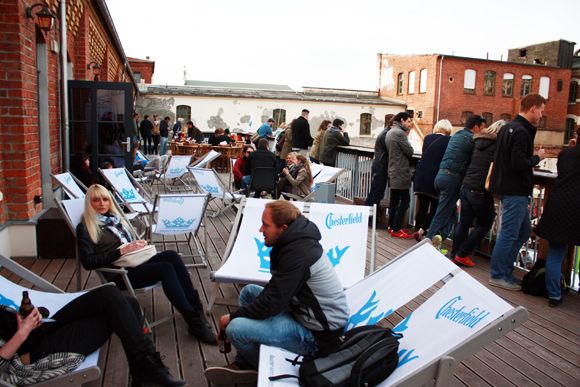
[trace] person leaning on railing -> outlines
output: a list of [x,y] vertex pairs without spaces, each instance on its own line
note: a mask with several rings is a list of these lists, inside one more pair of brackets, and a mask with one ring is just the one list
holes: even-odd
[[344,122],[340,119],[335,119],[329,129],[325,131],[322,137],[320,145],[320,152],[319,159],[322,164],[334,167],[336,162],[337,146],[345,146],[350,144],[350,139],[348,133],[343,129]]

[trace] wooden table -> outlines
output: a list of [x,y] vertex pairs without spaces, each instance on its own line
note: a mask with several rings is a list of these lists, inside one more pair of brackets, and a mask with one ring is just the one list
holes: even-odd
[[213,163],[216,169],[221,169],[222,172],[231,172],[230,159],[240,157],[241,153],[244,147],[242,146],[217,145],[219,146],[211,146],[211,149],[221,154]]

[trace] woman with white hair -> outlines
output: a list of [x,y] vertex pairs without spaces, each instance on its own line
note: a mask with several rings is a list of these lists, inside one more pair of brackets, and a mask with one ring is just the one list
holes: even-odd
[[[106,267],[113,267],[112,263],[127,253],[139,250],[147,246],[147,241],[138,239],[123,216],[112,202],[109,192],[101,185],[95,184],[87,190],[82,220],[77,227],[77,241],[79,257],[85,269],[90,270]],[[183,316],[188,325],[188,333],[199,340],[209,344],[216,344],[215,336],[203,313],[203,307],[197,292],[193,286],[188,272],[178,253],[171,250],[167,250],[155,255],[148,261],[133,268],[127,268],[129,280],[134,287],[141,288],[152,285],[161,281],[163,290],[169,301]],[[123,280],[120,275],[112,275],[108,280],[115,283],[121,290],[126,288]]]
[[[454,231],[452,256],[455,262],[465,266],[475,266],[470,257],[474,249],[483,239],[492,227],[495,216],[495,204],[493,196],[485,189],[485,183],[497,144],[497,133],[507,123],[501,119],[473,136],[475,146],[470,165],[466,173],[460,193],[460,219]],[[475,218],[476,226],[470,234],[469,232]]]
[[178,118],[176,123],[174,124],[173,129],[173,136],[175,137],[177,133],[182,133],[183,130],[182,123],[184,120],[185,119],[181,117],[179,118]]

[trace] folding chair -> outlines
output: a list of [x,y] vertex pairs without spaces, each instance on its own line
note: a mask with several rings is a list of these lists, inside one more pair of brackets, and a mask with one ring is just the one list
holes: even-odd
[[[355,206],[332,204],[295,202],[291,202],[311,221],[317,225],[322,237],[320,242],[324,250],[324,254],[332,263],[343,286],[347,288],[364,278],[367,255],[368,225],[369,217],[373,214],[374,208],[363,206]],[[208,313],[212,310],[214,304],[232,305],[237,306],[236,300],[218,299],[221,283],[256,284],[266,284],[270,279],[270,248],[265,247],[262,235],[259,231],[261,224],[261,219],[267,200],[249,198],[243,200],[235,220],[224,255],[225,259],[219,270],[210,274],[217,285],[208,304]],[[370,271],[374,270],[376,247],[376,235],[373,216],[370,246]]]
[[[155,173],[154,177],[154,181],[157,181],[163,185],[165,193],[170,192],[192,191],[192,189],[182,178],[187,172],[187,168],[190,164],[191,156],[170,156],[169,160],[165,165],[163,169],[160,173]],[[174,184],[182,182],[181,186]],[[172,184],[167,184],[169,179]]]
[[[0,266],[4,269],[6,269],[32,284],[36,289],[34,290],[22,287],[10,281],[3,276],[0,276],[0,304],[10,306],[18,310],[22,297],[22,291],[28,291],[31,299],[35,305],[47,307],[52,316],[65,305],[86,292],[74,293],[66,293],[57,287],[38,276],[10,259],[0,255]],[[57,387],[65,385],[69,385],[74,386],[83,384],[100,378],[101,372],[98,364],[100,349],[86,357],[80,366],[71,372],[41,383],[35,384],[36,386]],[[7,382],[0,380],[0,386],[6,386],[15,387]]]
[[266,167],[257,167],[252,170],[251,179],[250,185],[246,187],[246,196],[249,197],[251,191],[259,192],[263,191],[274,192],[275,196],[277,196],[277,187],[276,183],[277,179],[277,173],[276,168]]
[[[221,180],[215,170],[211,169],[205,169],[192,167],[188,167],[189,171],[194,178],[197,185],[202,192],[206,194],[211,194],[212,200],[216,199],[220,201],[219,209],[212,214],[212,218],[216,217],[221,213],[233,206],[240,201],[243,196],[239,193],[230,191]],[[229,204],[225,204],[226,200],[228,200]]]
[[[345,291],[351,315],[346,330],[362,325],[373,325],[413,299],[435,284],[443,284],[432,296],[393,329],[404,336],[400,339],[398,368],[379,386],[420,386],[435,380],[434,385],[438,387],[451,385],[456,365],[465,359],[524,323],[529,317],[527,310],[522,307],[513,308],[491,291],[453,264],[430,245],[429,241],[423,241],[360,282]],[[284,359],[296,357],[291,352],[277,348],[262,345],[260,349],[260,360],[258,386],[299,386],[296,379],[284,379],[283,383],[268,380],[269,376],[284,374],[298,375],[298,368]]]
[[[84,199],[71,199],[62,201],[55,197],[56,202],[67,224],[75,237],[76,244],[76,228],[82,219],[82,215],[84,211]],[[152,285],[142,288],[135,289],[132,285],[127,275],[128,271],[124,268],[120,267],[102,267],[104,268],[94,269],[102,284],[110,283],[103,273],[117,274],[121,275],[125,284],[128,293],[135,298],[137,294],[143,293],[161,285],[160,281]],[[150,323],[146,317],[144,320],[148,332],[152,332],[151,328],[159,324],[172,319],[178,315],[174,314]],[[78,250],[75,245],[77,273],[77,289],[81,288],[81,264],[78,255]],[[131,233],[135,236],[138,235],[128,221]],[[118,206],[113,200],[112,205]],[[123,214],[121,210],[117,207],[121,214]],[[145,314],[142,307],[143,317]]]
[[213,150],[212,150],[201,157],[189,166],[192,168],[200,168],[209,167],[209,163],[210,163],[214,160],[219,157],[220,153],[217,152]]
[[69,172],[65,172],[60,174],[55,175],[51,173],[51,177],[56,180],[59,185],[63,188],[68,197],[73,198],[84,198],[85,194],[83,193],[87,191],[87,187],[79,180],[73,175]]
[[[152,241],[152,233],[173,236],[187,234],[187,242],[192,250],[191,243],[193,239],[196,248],[201,259],[202,263],[186,264],[185,267],[207,267],[207,263],[205,251],[207,251],[207,234],[205,225],[206,221],[205,217],[207,206],[210,200],[210,194],[170,194],[168,195],[157,195],[154,204],[154,211],[157,215],[157,223],[152,215],[151,222],[149,240]],[[199,229],[203,222],[204,233],[204,243],[203,248],[198,236]],[[163,247],[168,243],[176,243],[179,241],[168,241],[164,240],[156,243],[163,243]],[[179,254],[183,257],[190,257],[194,258],[195,254],[187,255]]]

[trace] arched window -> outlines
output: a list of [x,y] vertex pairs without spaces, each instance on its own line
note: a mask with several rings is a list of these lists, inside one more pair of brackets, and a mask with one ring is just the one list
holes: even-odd
[[398,76],[398,86],[397,93],[398,95],[402,95],[403,94],[404,84],[404,75],[403,73],[399,73]]
[[545,76],[540,78],[540,82],[539,93],[541,95],[545,98],[548,99],[549,95],[550,79],[549,77],[545,77]]
[[469,117],[474,114],[473,112],[469,111],[464,111],[462,114],[462,116],[461,125],[465,126]]
[[493,71],[486,71],[485,73],[484,90],[484,94],[487,95],[493,95],[495,91],[495,83],[496,73]]
[[362,113],[360,116],[360,135],[369,135],[371,134],[372,114],[368,113]]
[[522,81],[521,96],[523,97],[531,93],[532,85],[532,76],[528,75],[523,75],[522,77]]
[[505,96],[513,96],[514,74],[509,73],[505,73],[503,79],[503,86],[502,95]]
[[420,73],[420,86],[419,93],[426,93],[427,81],[427,69],[422,69]]
[[184,118],[184,123],[191,121],[191,107],[186,105],[180,105],[176,107],[176,118]]
[[408,94],[414,94],[415,78],[415,71],[411,71],[409,74],[409,81]]
[[489,126],[493,123],[493,114],[489,112],[484,112],[482,115],[482,116],[486,121],[486,127]]
[[506,122],[510,122],[511,120],[511,115],[506,113],[502,114],[501,113],[500,119],[505,121]]
[[471,69],[466,69],[465,71],[464,84],[464,92],[467,93],[474,94],[475,92],[475,87],[476,71]]
[[273,112],[273,118],[275,121],[274,126],[273,124],[272,130],[275,131],[280,125],[286,121],[286,110],[284,109],[274,109]]

